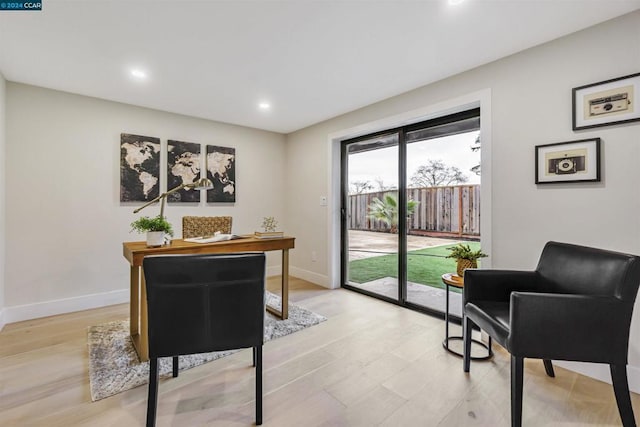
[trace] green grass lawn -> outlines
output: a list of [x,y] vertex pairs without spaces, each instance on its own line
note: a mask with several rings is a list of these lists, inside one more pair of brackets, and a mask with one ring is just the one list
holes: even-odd
[[[408,281],[440,288],[444,287],[441,280],[443,274],[456,271],[456,260],[445,257],[451,252],[446,249],[454,245],[446,245],[418,250],[408,252],[407,262],[408,272]],[[349,280],[358,283],[363,283],[386,277],[392,277],[397,278],[398,260],[397,254],[393,254],[351,261],[349,265]],[[480,242],[464,242],[469,244],[472,250],[480,249]]]

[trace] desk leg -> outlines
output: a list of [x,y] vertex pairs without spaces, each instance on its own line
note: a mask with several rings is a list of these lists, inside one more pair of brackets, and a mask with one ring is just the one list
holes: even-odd
[[141,361],[145,361],[149,360],[148,353],[148,311],[147,306],[146,283],[142,269],[141,270],[141,280],[140,278],[141,286],[140,309],[140,348],[138,349],[138,353]]
[[138,266],[132,266],[130,272],[130,335],[135,349],[141,362],[148,361],[147,309],[146,288],[142,268]]
[[139,297],[140,285],[139,281],[140,273],[140,267],[131,266],[130,271],[130,334],[132,338],[139,334]]
[[282,280],[281,284],[282,306],[282,318],[283,320],[288,318],[288,291],[289,269],[289,253],[288,249],[284,249],[282,255]]
[[272,314],[284,320],[288,318],[288,290],[289,268],[289,254],[288,249],[283,249],[282,258],[282,268],[281,291],[281,311],[278,310],[270,306],[266,306],[266,310]]

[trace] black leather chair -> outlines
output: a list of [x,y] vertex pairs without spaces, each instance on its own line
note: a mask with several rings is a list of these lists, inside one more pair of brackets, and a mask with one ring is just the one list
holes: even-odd
[[471,331],[475,324],[511,353],[511,426],[522,426],[523,361],[524,357],[543,359],[547,375],[554,377],[552,360],[561,360],[603,363],[609,364],[614,390],[623,426],[636,426],[630,398],[626,369],[628,353],[629,332],[634,303],[640,282],[640,257],[564,243],[548,242],[545,247],[535,271],[485,270],[466,270],[464,292],[464,372],[470,372]]
[[264,331],[265,299],[265,254],[235,254],[154,256],[145,258],[143,262],[147,293],[150,372],[147,413],[147,426],[155,426],[158,391],[158,357],[173,357],[173,376],[178,376],[178,356],[183,355],[253,347],[253,363],[256,368],[256,425],[262,424],[262,350]]

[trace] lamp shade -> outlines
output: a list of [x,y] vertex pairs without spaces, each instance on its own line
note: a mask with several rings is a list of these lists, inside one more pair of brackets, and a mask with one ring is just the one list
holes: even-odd
[[212,181],[207,178],[202,178],[193,184],[193,188],[196,190],[205,190],[212,189],[213,185]]

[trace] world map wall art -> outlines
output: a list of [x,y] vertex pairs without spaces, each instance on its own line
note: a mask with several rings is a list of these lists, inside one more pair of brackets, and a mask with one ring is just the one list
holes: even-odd
[[[201,145],[196,143],[168,140],[167,149],[167,190],[172,189],[182,184],[190,184],[198,181],[200,174],[200,167]],[[185,188],[168,196],[168,202],[200,202],[200,190],[196,190],[191,188]]]
[[207,191],[207,202],[229,202],[234,203],[236,199],[235,164],[236,157],[234,148],[207,145],[206,149],[207,155],[206,159],[207,171],[207,176],[213,183],[213,189]]
[[120,152],[121,152],[120,165],[120,202],[139,202],[149,201],[159,196],[160,143],[160,138],[129,134],[121,133]]

